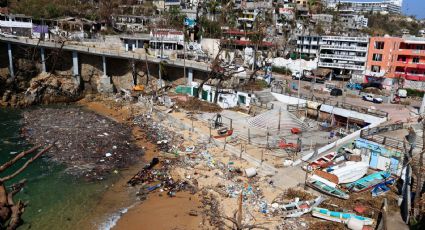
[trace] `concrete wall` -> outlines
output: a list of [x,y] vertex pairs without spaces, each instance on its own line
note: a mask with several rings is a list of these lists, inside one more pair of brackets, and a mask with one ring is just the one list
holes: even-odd
[[201,44],[202,50],[206,53],[208,53],[210,57],[216,57],[216,54],[217,56],[219,49],[220,41],[219,39],[203,38],[201,42]]

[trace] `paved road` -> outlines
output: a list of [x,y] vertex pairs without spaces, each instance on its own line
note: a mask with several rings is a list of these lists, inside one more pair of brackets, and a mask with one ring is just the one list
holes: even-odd
[[[153,56],[146,56],[141,53],[116,49],[111,49],[96,47],[92,47],[81,45],[76,44],[71,42],[67,42],[63,49],[70,51],[76,51],[80,53],[84,53],[102,56],[118,58],[131,59],[144,61],[147,57],[148,62],[158,63],[162,60]],[[40,41],[36,39],[24,38],[20,37],[16,38],[8,38],[0,36],[0,42],[9,42],[13,44],[17,44],[24,45],[51,48],[59,49],[62,45],[59,43],[47,41]],[[181,67],[186,66],[187,68],[191,68],[195,70],[209,72],[209,64],[206,63],[187,60],[184,63],[183,59],[177,59],[175,60],[166,60],[167,64],[172,66]]]
[[[331,100],[335,101],[344,102],[351,105],[367,107],[373,107],[379,110],[386,111],[389,115],[389,122],[406,121],[411,115],[411,111],[414,110],[413,106],[417,106],[421,103],[419,101],[415,101],[412,105],[408,106],[397,104],[391,104],[387,103],[377,104],[370,102],[362,100],[360,96],[354,97],[346,97],[338,96],[340,97],[330,96],[328,92],[319,93],[315,92],[314,96],[319,98],[323,98],[327,100]],[[301,81],[301,94],[311,96],[313,95],[311,91],[302,87],[306,86],[311,86],[312,84],[311,82]],[[278,74],[274,74],[274,78],[282,80],[287,80],[291,85],[292,81],[298,85],[298,80],[294,80],[289,76],[282,75]],[[332,81],[328,83],[334,84],[341,87],[346,83],[339,81]],[[314,84],[318,87],[324,87],[324,84]],[[296,91],[292,92],[296,95],[297,93]]]

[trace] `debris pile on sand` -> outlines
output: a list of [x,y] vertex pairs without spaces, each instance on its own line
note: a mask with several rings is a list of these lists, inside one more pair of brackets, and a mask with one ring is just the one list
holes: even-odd
[[130,140],[131,134],[131,129],[123,125],[109,119],[88,111],[75,107],[69,107],[65,108],[41,108],[27,111],[23,114],[24,126],[22,133],[32,144],[41,144],[50,143],[56,140],[56,149],[52,150],[50,155],[52,160],[62,163],[68,166],[66,171],[73,175],[80,176],[84,176],[90,179],[103,179],[103,176],[115,170],[123,168],[135,162],[136,159],[143,154],[143,151],[137,148]]
[[185,101],[179,100],[178,99],[176,105],[180,108],[190,111],[209,112],[213,113],[214,112],[221,112],[222,110],[222,108],[218,105],[214,103],[211,103],[199,100],[198,98],[190,97]]

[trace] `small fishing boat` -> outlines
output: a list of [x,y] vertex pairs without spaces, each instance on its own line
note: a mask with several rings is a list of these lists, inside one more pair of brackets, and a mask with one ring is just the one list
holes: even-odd
[[303,167],[304,170],[309,171],[313,171],[317,169],[324,168],[328,167],[335,164],[333,161],[337,154],[336,152],[332,152],[327,154],[326,155],[321,157],[310,163],[308,165]]
[[369,167],[369,164],[365,162],[360,162],[348,161],[334,166],[332,166],[327,168],[326,171],[332,174],[337,176],[340,184],[350,183],[356,181],[360,179],[366,174]]
[[301,216],[309,212],[315,207],[316,207],[322,203],[324,199],[322,196],[320,196],[313,200],[303,201],[299,201],[299,198],[296,198],[295,201],[285,205],[282,205],[281,208],[283,212],[283,217],[288,218],[300,217]]
[[351,183],[345,184],[344,187],[351,191],[356,192],[360,192],[365,191],[372,188],[377,185],[385,181],[390,178],[391,174],[389,172],[385,171],[381,171],[369,175]]
[[332,221],[346,224],[351,218],[354,218],[358,220],[363,222],[364,225],[372,225],[374,221],[370,218],[359,216],[352,213],[348,213],[332,211],[328,210],[329,209],[315,207],[312,211],[312,215],[319,218]]
[[349,197],[350,196],[346,193],[337,188],[337,184],[320,177],[316,175],[312,175],[307,181],[306,183],[308,186],[321,192],[328,195],[343,199],[348,199]]
[[384,182],[378,184],[372,189],[371,194],[372,192],[372,197],[374,197],[385,194],[386,193],[391,190],[390,189],[387,185],[391,185],[394,184],[395,180],[395,178],[390,178],[390,179]]

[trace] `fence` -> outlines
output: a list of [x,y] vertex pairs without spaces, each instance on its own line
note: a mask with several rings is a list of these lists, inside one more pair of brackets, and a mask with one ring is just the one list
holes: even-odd
[[[312,96],[310,97],[304,96],[306,95],[301,94],[299,98],[308,101],[314,101],[322,104],[326,104],[332,106],[344,109],[355,111],[360,113],[367,114],[378,117],[382,118],[386,118],[388,117],[388,113],[387,112],[375,109],[371,109],[367,107],[358,106],[330,99],[326,99]],[[290,94],[282,93],[282,91],[281,90],[272,88],[272,92],[292,97],[292,95]]]

